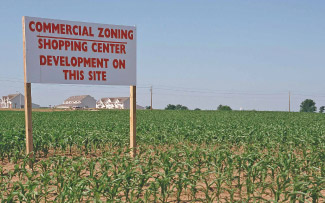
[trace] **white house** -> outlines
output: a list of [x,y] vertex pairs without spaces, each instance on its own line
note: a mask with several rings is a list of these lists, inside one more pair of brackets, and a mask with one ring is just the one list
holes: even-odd
[[[109,109],[129,109],[130,107],[130,101],[129,97],[114,97],[116,98],[111,97],[109,98],[102,98],[96,102],[96,108]],[[144,107],[137,105],[136,109],[144,109]]]
[[[0,108],[17,109],[24,108],[24,95],[20,94],[22,93],[19,93],[15,94],[10,94],[1,98],[0,99]],[[32,103],[32,108],[40,108],[40,105],[39,105]]]
[[62,105],[55,106],[55,108],[91,108],[95,108],[96,106],[96,100],[92,97],[89,95],[81,95],[77,96],[72,96],[65,100]]

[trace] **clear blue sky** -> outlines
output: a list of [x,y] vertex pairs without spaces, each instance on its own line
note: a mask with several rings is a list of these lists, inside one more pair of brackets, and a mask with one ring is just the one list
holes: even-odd
[[[0,96],[18,91],[23,93],[23,61],[21,16],[28,16],[110,24],[137,25],[138,63],[138,104],[145,106],[150,104],[150,97],[148,86],[153,85],[154,97],[154,108],[163,108],[169,103],[186,105],[191,108],[216,109],[219,104],[227,104],[235,109],[288,110],[288,90],[292,92],[292,109],[297,111],[302,100],[306,98],[314,99],[318,107],[325,104],[325,1],[272,0],[259,0],[235,1],[231,0],[215,1],[201,1],[195,0],[171,1],[48,1],[2,1],[0,5]],[[70,95],[89,94],[97,98],[115,96],[128,96],[129,92],[128,87],[32,84],[33,102],[46,106],[59,104]]]

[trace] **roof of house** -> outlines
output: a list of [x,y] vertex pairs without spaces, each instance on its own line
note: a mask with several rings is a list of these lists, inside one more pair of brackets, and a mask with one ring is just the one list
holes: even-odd
[[13,99],[19,95],[21,94],[9,94],[8,96],[10,100]]
[[20,95],[19,93],[15,94],[10,94],[6,96],[1,97],[4,99],[7,99],[11,100]]
[[[21,94],[19,93],[17,94],[10,94],[6,96],[2,96],[2,100],[8,100],[6,99],[11,100],[12,100]],[[23,94],[22,96],[24,96]]]
[[79,95],[77,96],[72,96],[65,100],[65,102],[68,101],[81,101],[88,96],[91,96],[89,95]]
[[108,97],[106,98],[102,98],[97,102],[102,101],[104,103],[105,103],[109,100],[111,100],[111,102],[117,102],[115,101],[119,100],[119,102],[123,103],[125,101],[129,99],[129,97]]
[[110,98],[110,99],[112,102],[116,102],[117,100],[122,103],[130,98],[128,97],[118,97],[114,98]]
[[96,103],[100,103],[101,102],[105,103],[110,99],[108,98],[101,98],[101,99],[96,102]]

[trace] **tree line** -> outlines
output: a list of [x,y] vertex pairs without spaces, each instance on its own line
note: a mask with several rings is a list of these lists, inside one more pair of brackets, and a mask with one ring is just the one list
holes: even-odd
[[[307,99],[303,101],[300,106],[300,112],[316,112],[317,110],[316,103],[311,99]],[[188,110],[190,109],[186,106],[179,104],[176,105],[172,104],[168,104],[165,108],[165,110]],[[218,111],[232,111],[232,109],[230,106],[226,105],[222,105],[220,104],[217,108]],[[321,106],[319,109],[319,113],[324,113],[325,111],[325,106]],[[196,108],[193,110],[201,110],[200,108]],[[150,106],[147,106],[146,109],[150,109]]]

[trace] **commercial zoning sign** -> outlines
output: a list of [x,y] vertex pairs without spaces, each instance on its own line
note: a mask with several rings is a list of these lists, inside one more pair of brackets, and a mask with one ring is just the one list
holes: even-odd
[[40,18],[28,17],[23,17],[23,31],[25,55],[26,79],[26,83],[48,83],[71,84],[115,85],[136,85],[136,26],[127,26],[78,22]]

